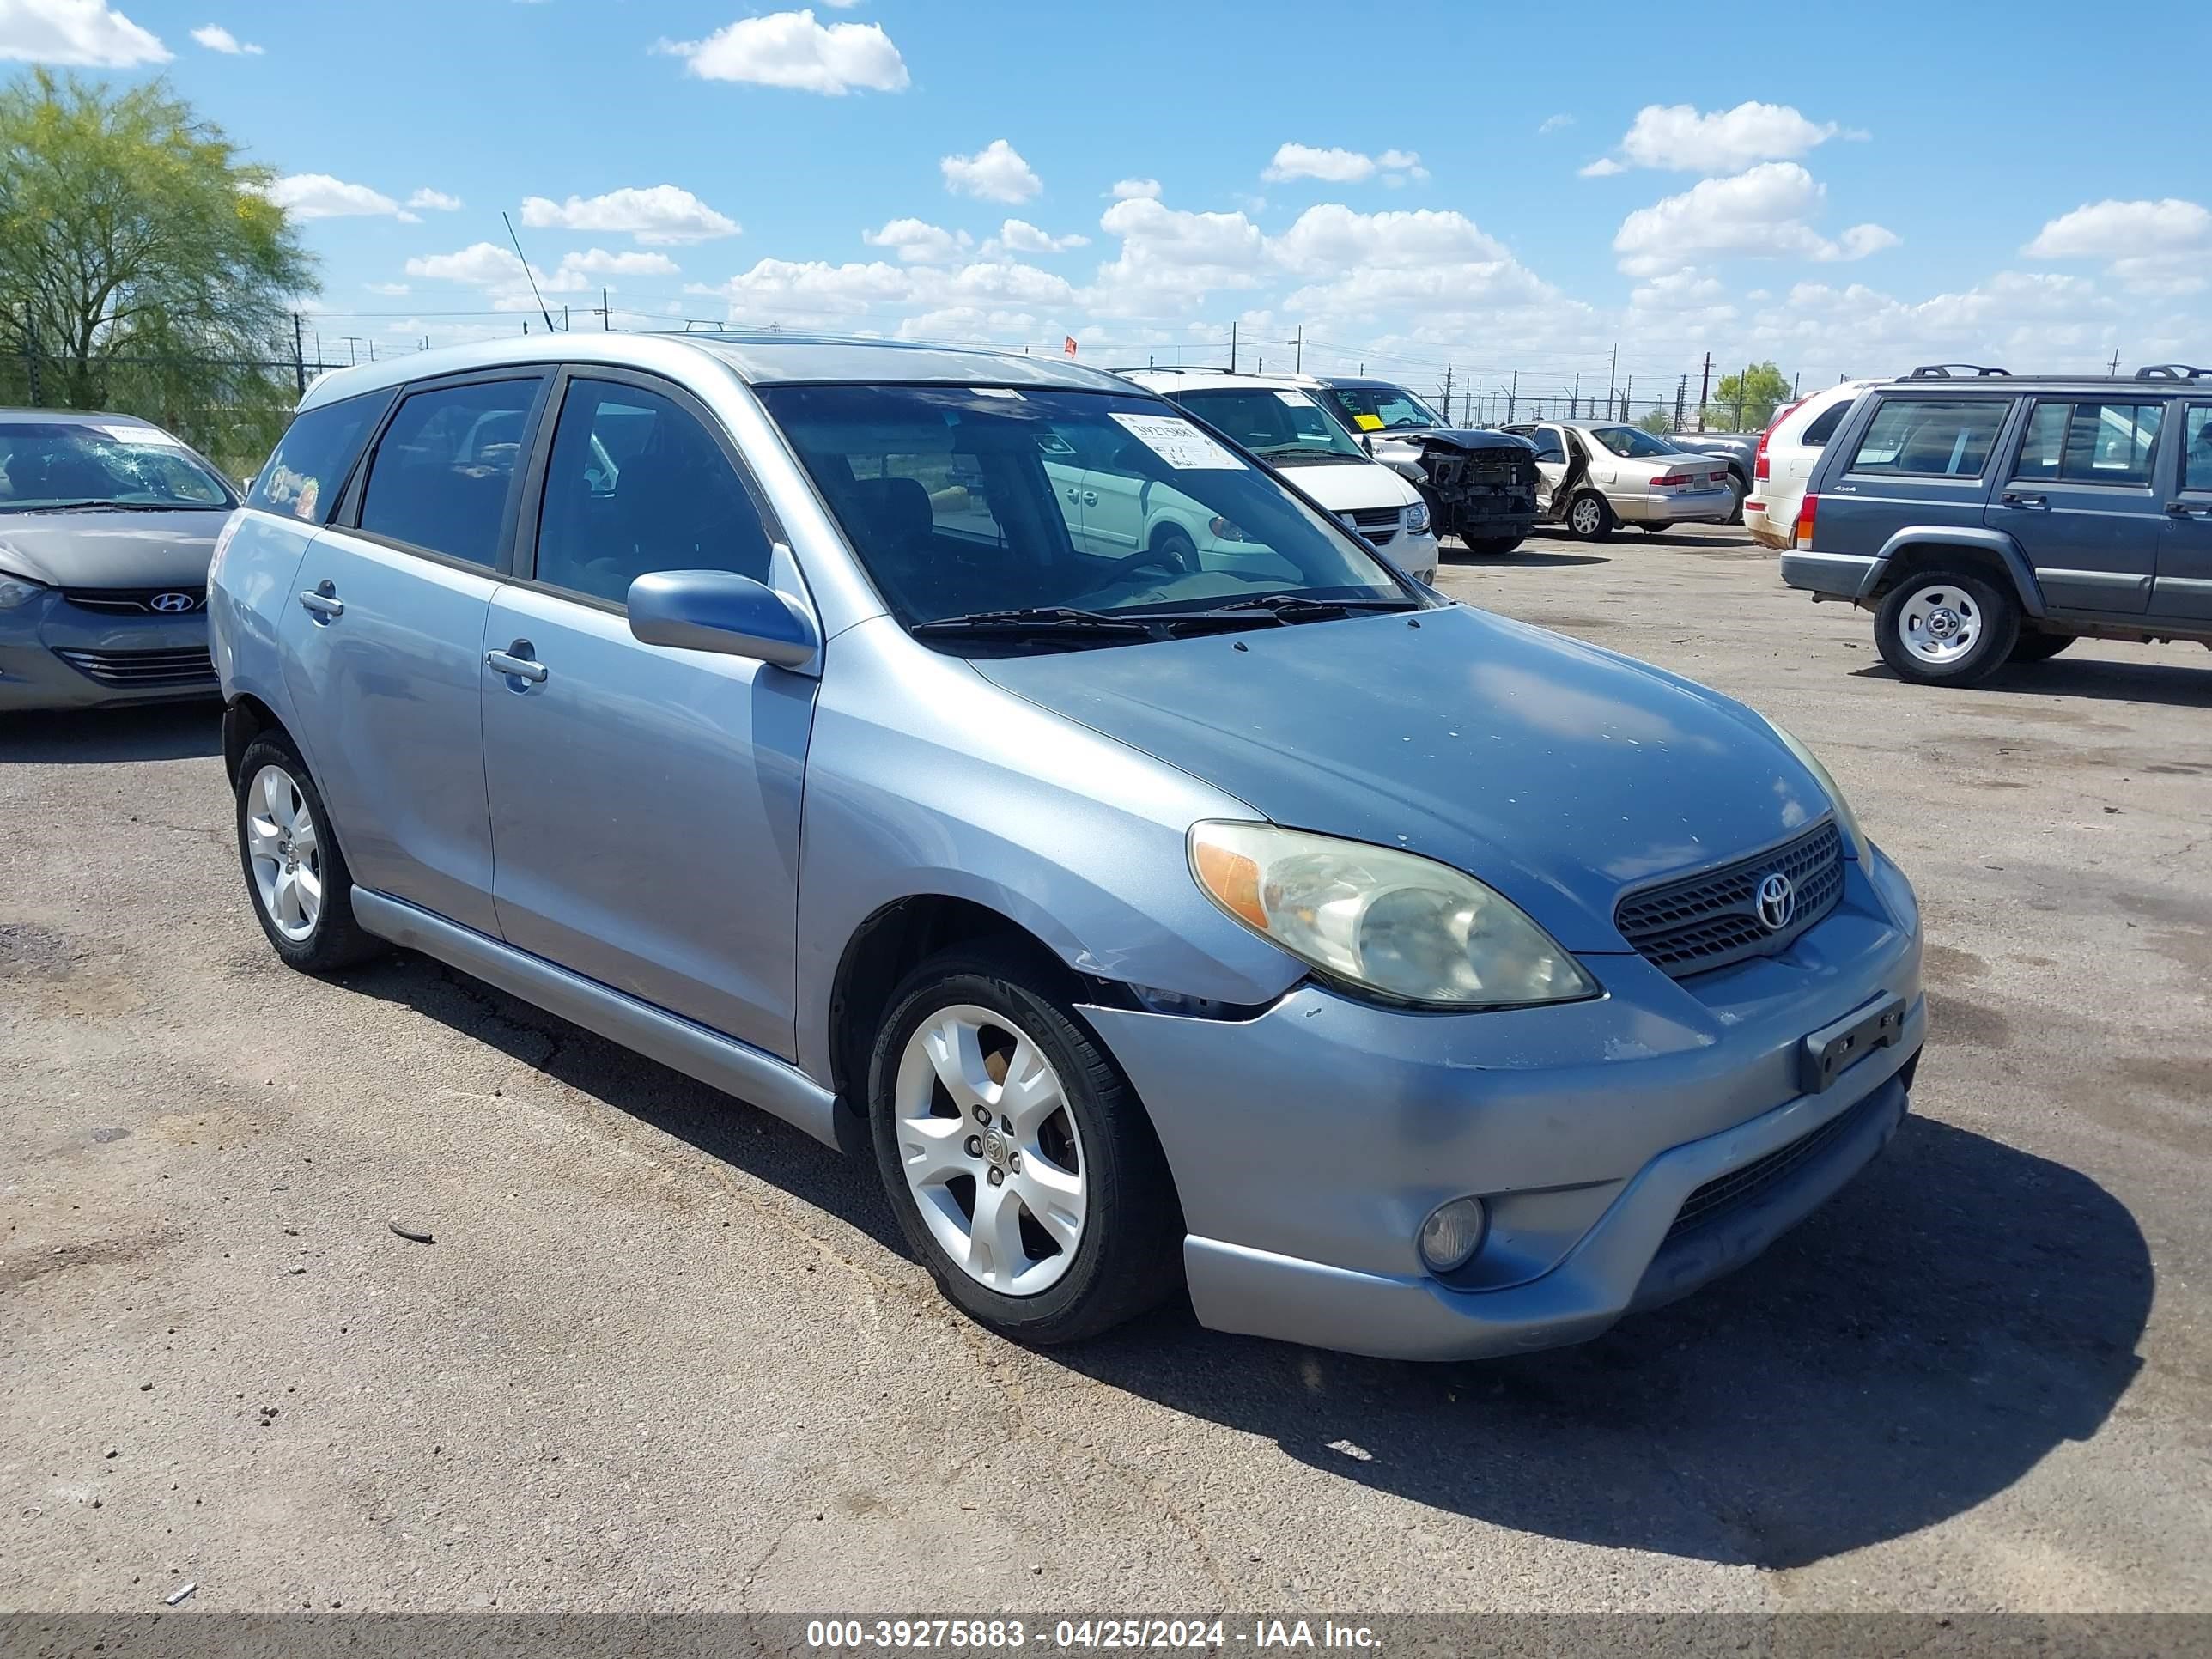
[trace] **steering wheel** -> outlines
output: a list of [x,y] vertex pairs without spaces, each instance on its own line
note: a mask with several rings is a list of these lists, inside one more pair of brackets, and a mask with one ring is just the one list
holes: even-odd
[[1146,568],[1156,568],[1174,575],[1192,574],[1194,570],[1188,554],[1195,548],[1187,550],[1182,538],[1167,538],[1158,547],[1140,550],[1115,561],[1104,574],[1103,586],[1122,579]]

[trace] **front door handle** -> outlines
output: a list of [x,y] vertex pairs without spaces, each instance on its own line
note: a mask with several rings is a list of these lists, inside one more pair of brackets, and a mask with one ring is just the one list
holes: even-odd
[[2002,504],[2011,507],[2032,509],[2048,509],[2048,500],[2045,495],[2007,492],[2001,496]]
[[487,666],[511,679],[534,684],[544,683],[550,673],[545,666],[534,659],[534,647],[527,639],[517,639],[505,650],[495,650],[487,653],[484,659]]
[[337,597],[334,583],[326,578],[311,590],[302,591],[298,596],[300,604],[312,615],[318,624],[325,625],[344,613],[344,604]]
[[2166,504],[2166,512],[2172,516],[2212,520],[2212,505],[2204,505],[2176,500]]
[[1085,490],[1082,497],[1082,504],[1087,507],[1095,507],[1098,504],[1098,497],[1096,492]]

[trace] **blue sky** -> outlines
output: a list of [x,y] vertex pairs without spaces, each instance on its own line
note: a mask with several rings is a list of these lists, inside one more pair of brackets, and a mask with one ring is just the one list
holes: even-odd
[[2207,62],[2212,27],[2202,4],[2142,3],[2091,28],[2079,4],[1660,7],[1632,5],[1038,3],[873,0],[781,11],[706,0],[0,0],[0,58],[69,63],[121,78],[162,73],[278,173],[323,268],[310,326],[389,350],[514,328],[534,310],[497,216],[512,212],[550,302],[585,326],[605,285],[621,327],[696,318],[1057,348],[1071,334],[1091,362],[1217,356],[1234,320],[1252,358],[1285,368],[1301,330],[1308,368],[1367,364],[1429,389],[1443,370],[1492,386],[1517,369],[1524,390],[1604,382],[1613,344],[1641,398],[1699,366],[1768,357],[1812,381],[1958,356],[2045,369],[2212,356],[2212,150],[2178,66]]

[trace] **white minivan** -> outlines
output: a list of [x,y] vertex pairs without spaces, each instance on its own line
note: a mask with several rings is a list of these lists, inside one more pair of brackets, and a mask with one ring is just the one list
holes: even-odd
[[1773,550],[1790,548],[1808,479],[1822,450],[1863,391],[1882,382],[1874,380],[1842,381],[1778,410],[1757,447],[1751,495],[1744,501],[1743,521],[1753,540]]
[[[1285,473],[1288,479],[1409,574],[1424,582],[1434,581],[1438,546],[1426,502],[1416,488],[1393,469],[1374,459],[1300,379],[1193,368],[1123,370],[1123,377],[1181,405]],[[1150,523],[1140,501],[1121,506],[1112,524],[1116,540],[1132,547],[1148,544],[1143,538],[1175,533]],[[1199,550],[1210,562],[1236,556],[1234,540],[1206,539],[1224,527],[1215,520],[1199,537]],[[1097,511],[1108,508],[1103,495]]]

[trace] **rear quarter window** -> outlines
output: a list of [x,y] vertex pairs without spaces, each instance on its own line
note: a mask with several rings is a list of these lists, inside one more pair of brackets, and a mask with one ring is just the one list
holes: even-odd
[[1870,420],[1850,464],[1850,472],[1865,475],[1973,478],[1982,476],[2012,404],[2008,398],[1940,398],[1894,397],[1883,399]]
[[1807,426],[1798,441],[1805,447],[1823,448],[1832,438],[1842,422],[1856,404],[1856,399],[1844,399],[1823,412]]
[[308,523],[323,524],[335,507],[339,490],[391,398],[386,391],[325,404],[296,416],[256,479],[246,500],[249,506]]

